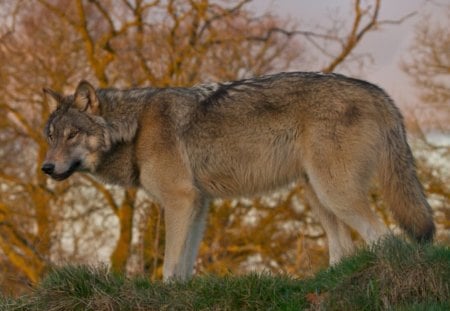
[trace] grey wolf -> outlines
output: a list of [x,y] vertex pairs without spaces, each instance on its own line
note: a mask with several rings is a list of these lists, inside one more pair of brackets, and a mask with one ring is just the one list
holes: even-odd
[[378,179],[386,201],[399,225],[413,238],[423,242],[432,240],[435,229],[430,208],[416,173],[413,157],[407,141],[401,113],[383,90],[373,84],[337,74],[289,72],[224,83],[212,83],[183,88],[168,88],[96,89],[86,81],[80,82],[73,95],[65,96],[46,88],[44,92],[52,111],[44,130],[50,146],[42,170],[56,180],[66,179],[76,171],[89,172],[105,182],[130,187],[141,187],[164,207],[166,234],[165,256],[163,269],[164,279],[174,278],[185,279],[191,276],[206,220],[209,200],[218,197],[227,198],[262,194],[295,182],[303,184],[306,199],[323,226],[329,241],[330,264],[336,263],[354,248],[349,228],[356,230],[367,243],[373,243],[390,231],[369,207],[367,192],[373,177]]

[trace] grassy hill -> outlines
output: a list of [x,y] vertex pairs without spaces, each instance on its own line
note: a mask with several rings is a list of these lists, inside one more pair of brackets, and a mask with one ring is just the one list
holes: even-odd
[[201,276],[185,283],[172,282],[167,284],[160,282],[151,282],[144,278],[129,279],[110,273],[107,269],[82,266],[70,266],[54,269],[31,294],[16,299],[0,298],[0,310],[199,310],[389,310],[450,310],[450,248],[444,246],[422,245],[413,244],[394,238],[390,238],[369,249],[364,249],[332,268],[320,272],[312,279],[295,279],[288,276],[276,276],[265,274],[241,276]]

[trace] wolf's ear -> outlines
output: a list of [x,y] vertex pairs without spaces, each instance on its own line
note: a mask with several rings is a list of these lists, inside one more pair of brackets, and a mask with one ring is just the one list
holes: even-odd
[[79,84],[76,89],[74,97],[74,101],[75,107],[81,111],[86,112],[92,114],[98,114],[100,111],[99,101],[96,94],[94,87],[87,81],[83,80]]
[[48,88],[43,88],[44,96],[45,96],[45,100],[49,108],[49,111],[50,113],[54,111],[60,106],[61,102],[61,95],[58,93]]

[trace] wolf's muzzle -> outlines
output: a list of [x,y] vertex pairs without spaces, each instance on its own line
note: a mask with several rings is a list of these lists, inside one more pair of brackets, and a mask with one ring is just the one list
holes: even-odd
[[51,163],[45,163],[41,168],[41,169],[44,173],[49,175],[53,174],[53,173],[55,169],[55,165]]
[[64,180],[65,179],[72,175],[81,165],[81,161],[77,160],[72,163],[68,170],[65,171],[61,173],[57,172],[56,165],[51,163],[44,163],[41,169],[44,173],[48,175],[52,178],[58,181]]

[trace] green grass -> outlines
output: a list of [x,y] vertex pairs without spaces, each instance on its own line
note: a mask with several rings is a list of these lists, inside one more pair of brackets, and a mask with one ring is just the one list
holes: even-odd
[[263,274],[218,277],[210,275],[197,277],[186,283],[172,282],[166,284],[161,282],[151,282],[144,278],[129,279],[111,273],[105,268],[97,268],[82,266],[70,266],[54,269],[31,294],[16,299],[0,298],[0,310],[172,310],[381,310],[450,310],[450,247],[412,244],[395,238],[390,238],[369,249],[363,249],[334,267],[318,272],[314,278],[306,279],[297,279],[286,276]]

